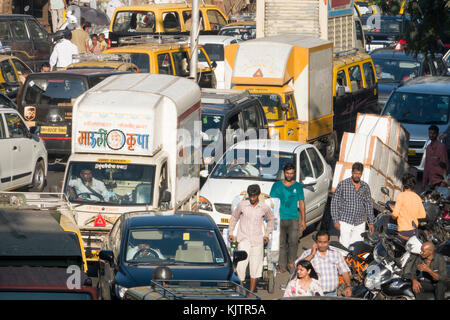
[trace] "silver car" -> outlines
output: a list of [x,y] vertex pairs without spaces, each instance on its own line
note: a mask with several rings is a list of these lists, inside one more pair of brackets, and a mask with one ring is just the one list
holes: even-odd
[[449,123],[450,81],[450,77],[420,77],[411,80],[394,90],[386,104],[381,114],[392,116],[400,122],[410,134],[409,148],[408,153],[408,163],[422,171],[424,167],[424,153],[429,142],[428,129],[431,125],[436,125],[439,129],[440,134],[439,139],[447,144],[447,150],[450,150],[450,139],[449,135],[450,131]]

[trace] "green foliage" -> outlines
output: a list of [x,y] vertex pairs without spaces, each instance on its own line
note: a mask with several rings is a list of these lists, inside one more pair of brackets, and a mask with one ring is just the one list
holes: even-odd
[[[410,16],[411,20],[402,36],[406,41],[407,44],[406,51],[413,54],[424,53],[430,53],[432,54],[441,52],[442,48],[438,40],[450,39],[450,27],[449,0],[406,0],[404,14]],[[402,4],[403,0],[375,0],[374,2],[382,9],[385,14],[392,15],[398,15]]]

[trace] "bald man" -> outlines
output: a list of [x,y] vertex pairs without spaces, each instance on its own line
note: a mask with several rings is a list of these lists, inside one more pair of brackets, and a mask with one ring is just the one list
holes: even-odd
[[422,246],[420,255],[410,261],[406,267],[406,276],[412,280],[412,288],[417,300],[421,300],[425,299],[424,292],[434,292],[435,300],[444,300],[446,288],[447,269],[445,260],[443,256],[435,252],[435,245],[431,242],[425,242]]

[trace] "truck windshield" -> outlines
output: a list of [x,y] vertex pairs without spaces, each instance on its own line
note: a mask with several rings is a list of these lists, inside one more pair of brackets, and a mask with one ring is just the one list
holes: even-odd
[[396,92],[391,97],[387,103],[383,112],[383,115],[389,115],[401,122],[415,124],[447,124],[449,117],[449,106],[450,96],[445,95],[420,94]]
[[66,179],[64,192],[71,202],[84,204],[93,202],[108,205],[152,205],[153,201],[155,166],[151,165],[123,164],[119,163],[75,162],[69,162],[68,173]]
[[274,181],[280,178],[284,165],[288,162],[296,163],[296,157],[294,153],[281,152],[269,150],[243,149],[232,149],[227,151],[211,174],[211,178],[242,179],[250,179]]
[[83,80],[77,79],[34,79],[26,83],[24,90],[24,105],[57,105],[62,103],[66,104],[67,103],[72,104],[72,100],[75,99],[88,89]]
[[146,229],[130,230],[126,247],[127,252],[125,258],[127,262],[134,264],[222,264],[226,262],[224,253],[221,248],[216,234],[213,229],[186,228],[168,227],[157,227]]
[[377,77],[380,82],[399,82],[406,79],[413,78],[418,76],[421,64],[419,61],[405,60],[398,60],[378,59],[373,56],[373,61],[375,66]]
[[202,141],[203,145],[218,141],[220,137],[223,121],[223,116],[219,115],[202,115]]
[[260,101],[264,109],[267,119],[269,122],[273,122],[281,120],[283,116],[281,106],[281,98],[279,95],[275,94],[251,94],[256,97],[260,100]]

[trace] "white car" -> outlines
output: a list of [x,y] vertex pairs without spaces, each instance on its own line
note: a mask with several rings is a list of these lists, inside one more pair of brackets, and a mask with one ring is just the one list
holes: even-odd
[[37,136],[31,133],[24,120],[17,110],[0,104],[0,149],[2,154],[0,157],[0,191],[6,191],[23,187],[31,187],[33,191],[41,191],[45,188],[48,166],[48,160],[47,151],[43,141]]
[[[318,150],[313,145],[292,141],[260,139],[262,140],[248,140],[239,142],[228,149],[209,176],[200,191],[199,205],[201,212],[208,213],[221,229],[227,228],[231,217],[231,206],[234,198],[242,192],[247,190],[248,185],[259,184],[262,193],[269,195],[274,182],[283,178],[283,167],[288,162],[294,162],[297,168],[296,173],[296,181],[301,182],[304,189],[306,212],[306,222],[307,226],[320,220],[324,212],[332,179],[332,170]],[[236,162],[241,164],[236,166]],[[203,170],[202,175],[206,175]]]
[[[216,78],[217,82],[216,89],[225,89],[225,76],[224,71],[225,67],[224,56],[224,47],[230,44],[236,43],[239,41],[235,37],[229,36],[207,35],[199,35],[199,44],[203,45],[204,48],[210,58],[211,62],[215,61],[217,65],[214,71]],[[208,67],[207,62],[199,60],[199,64],[205,66],[203,67]]]

